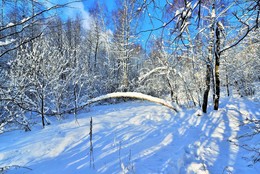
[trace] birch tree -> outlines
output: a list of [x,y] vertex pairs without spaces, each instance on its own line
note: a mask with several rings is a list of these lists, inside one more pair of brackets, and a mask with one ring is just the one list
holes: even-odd
[[136,11],[135,0],[120,0],[117,4],[121,4],[121,8],[118,9],[115,15],[115,26],[116,26],[114,38],[116,49],[114,50],[118,58],[120,74],[121,87],[120,87],[122,91],[129,91],[130,83],[129,74],[131,71],[129,64],[134,55],[133,50],[135,36],[133,35],[135,27],[135,13]]
[[[212,4],[211,14],[210,21],[210,25],[208,49],[208,55],[206,61],[206,78],[205,83],[206,81],[206,86],[205,91],[203,97],[202,111],[205,113],[207,112],[208,98],[210,87],[211,75],[213,75],[213,54],[214,54],[213,50],[215,25],[216,16],[215,7],[215,1],[213,1]],[[215,88],[214,79],[212,79],[213,84],[213,88]],[[214,99],[215,97],[215,93],[214,91],[213,98]]]

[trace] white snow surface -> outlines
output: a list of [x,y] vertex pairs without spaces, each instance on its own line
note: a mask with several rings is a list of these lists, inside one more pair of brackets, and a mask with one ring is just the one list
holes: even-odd
[[[260,173],[260,162],[253,163],[252,156],[260,154],[253,151],[249,151],[241,146],[260,147],[260,138],[259,134],[245,138],[236,139],[236,137],[244,135],[250,132],[250,126],[244,121],[250,119],[260,119],[260,103],[242,99],[229,98],[221,101],[219,111],[209,110],[209,113],[198,117],[198,109],[182,110],[179,114],[164,106],[149,102],[143,101],[138,101],[109,105],[92,107],[89,112],[83,112],[78,115],[78,125],[71,115],[66,120],[58,121],[54,118],[49,118],[52,124],[42,129],[40,123],[32,126],[32,131],[28,132],[18,131],[7,132],[0,135],[0,168],[6,166],[13,166],[5,173],[46,174],[55,174],[60,173],[65,174],[84,173],[93,174],[97,173],[106,174],[128,173],[145,174],[154,174],[158,173],[165,174],[185,173],[192,174],[213,174],[226,173],[241,174],[246,173],[255,174]],[[94,168],[90,166],[90,158],[89,127],[90,117],[93,117],[93,142]],[[238,126],[243,122],[245,126]],[[233,143],[227,140],[232,140]]]
[[0,41],[0,47],[3,46],[5,46],[15,42],[17,40],[13,39],[7,39],[4,41]]

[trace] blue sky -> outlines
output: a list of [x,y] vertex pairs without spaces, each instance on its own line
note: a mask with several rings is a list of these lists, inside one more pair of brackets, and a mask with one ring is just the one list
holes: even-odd
[[[65,16],[66,14],[70,17],[74,17],[79,12],[84,15],[80,16],[84,19],[83,21],[84,26],[88,29],[90,27],[89,25],[89,21],[91,20],[89,16],[89,9],[95,4],[97,0],[83,0],[82,2],[73,4],[70,6],[77,7],[74,9],[65,9],[64,12]],[[116,4],[115,0],[100,0],[98,1],[102,4],[104,3],[110,12],[114,10],[116,6]],[[142,44],[145,44],[147,39],[149,35],[149,32],[144,32],[146,33],[141,33],[141,40],[143,40]],[[146,23],[147,24],[142,23],[142,24],[144,28],[142,29],[151,29],[152,27],[150,24]],[[60,1],[56,0],[56,2],[61,3],[68,2],[72,0],[64,0]]]
[[[66,18],[68,17],[73,18],[78,14],[80,14],[80,15],[83,20],[83,27],[89,30],[91,18],[89,14],[89,9],[94,5],[97,0],[83,0],[80,2],[78,2],[70,4],[70,7],[72,8],[65,8],[60,11],[61,12],[63,17]],[[105,3],[105,4],[110,12],[114,9],[116,5],[114,0],[100,0],[100,4]],[[69,2],[71,2],[74,0],[50,0],[52,3],[57,4],[61,4]]]
[[[100,3],[104,3],[108,8],[109,11],[112,11],[115,7],[116,5],[114,0],[100,0]],[[87,9],[88,11],[88,8],[94,5],[94,3],[98,0],[84,0],[83,3],[86,11]]]

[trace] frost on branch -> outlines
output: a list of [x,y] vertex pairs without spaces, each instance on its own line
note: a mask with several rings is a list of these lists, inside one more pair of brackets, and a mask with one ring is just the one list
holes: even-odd
[[179,32],[180,37],[182,34],[190,24],[189,20],[190,20],[192,13],[192,9],[191,2],[188,2],[185,7],[186,8],[182,8],[176,11],[175,16],[178,16],[177,21],[177,28],[180,33]]

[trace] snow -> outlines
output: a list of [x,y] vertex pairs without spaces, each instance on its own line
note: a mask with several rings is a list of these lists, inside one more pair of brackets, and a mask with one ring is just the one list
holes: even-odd
[[10,44],[16,41],[14,40],[16,39],[7,39],[4,41],[0,41],[0,47],[3,46],[9,45]]
[[6,27],[11,27],[15,25],[15,24],[11,22],[7,24]]
[[120,98],[124,97],[129,98],[133,98],[137,99],[146,100],[153,102],[158,103],[165,106],[170,108],[176,111],[177,112],[181,110],[177,105],[172,102],[148,95],[142,93],[134,92],[113,92],[115,93],[111,93],[97,97],[87,101],[83,106],[86,106],[99,101],[111,98]]
[[26,17],[28,18],[23,18],[21,21],[21,23],[24,23],[30,20],[30,17]]
[[186,6],[186,8],[191,8],[191,2],[188,2]]
[[[73,115],[64,120],[58,121],[54,118],[49,118],[52,124],[42,129],[40,123],[33,126],[31,132],[16,131],[0,134],[0,169],[3,167],[9,168],[6,173],[20,173],[37,174],[46,173],[50,174],[63,173],[75,173],[79,174],[84,173],[106,173],[110,174],[117,173],[134,173],[138,174],[149,173],[186,173],[209,174],[229,173],[238,174],[245,173],[256,174],[260,172],[260,162],[253,163],[252,155],[259,158],[260,134],[247,137],[251,130],[254,126],[252,120],[260,120],[260,103],[244,99],[226,98],[221,101],[219,111],[210,110],[208,114],[202,114],[197,109],[183,110],[177,113],[166,107],[154,103],[141,101],[126,102],[118,104],[92,107],[90,112],[78,114],[78,125],[75,121]],[[95,168],[90,167],[89,127],[90,117],[93,117],[93,150],[94,164]],[[258,154],[253,151],[248,151],[242,147],[258,148]]]
[[177,16],[181,14],[184,10],[184,8],[179,8],[181,9],[177,9],[175,13],[175,16]]

